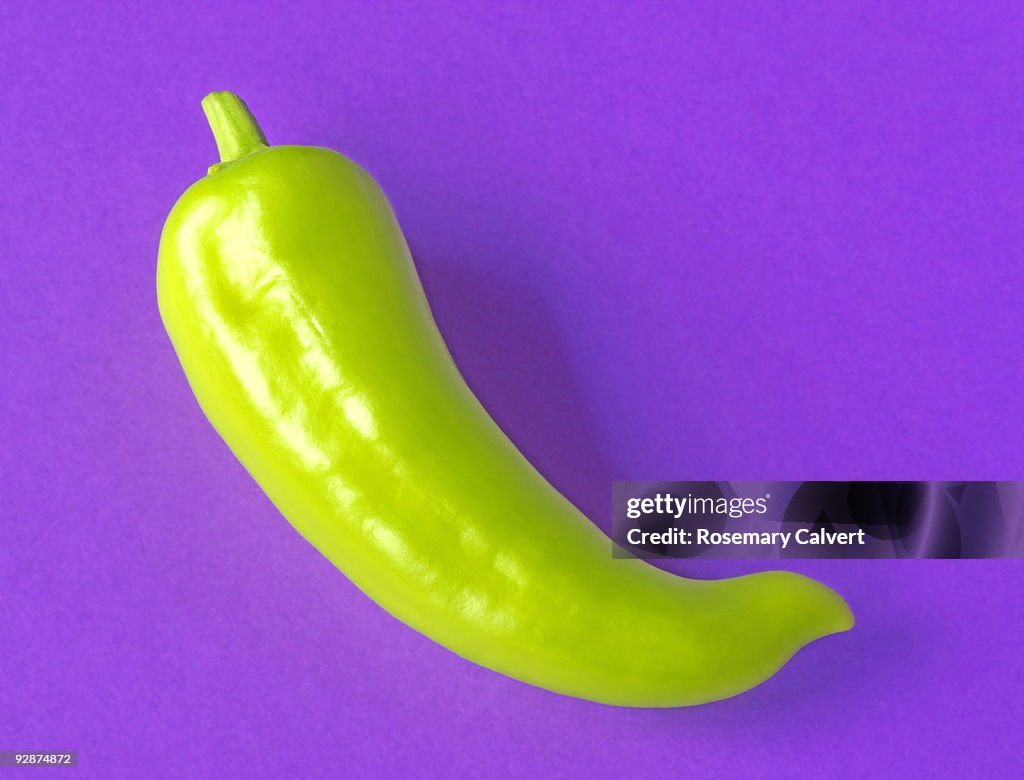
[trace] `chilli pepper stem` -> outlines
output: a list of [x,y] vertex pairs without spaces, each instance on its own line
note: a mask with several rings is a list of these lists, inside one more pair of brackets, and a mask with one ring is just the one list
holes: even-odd
[[207,95],[202,101],[202,107],[214,136],[222,164],[231,162],[267,146],[266,138],[246,104],[236,94],[229,92],[214,92]]

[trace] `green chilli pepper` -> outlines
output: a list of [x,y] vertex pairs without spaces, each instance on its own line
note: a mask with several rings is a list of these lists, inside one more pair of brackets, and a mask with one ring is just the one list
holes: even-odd
[[202,101],[222,159],[181,196],[167,219],[160,242],[157,282],[160,313],[193,392],[206,416],[277,507],[303,536],[390,614],[468,660],[531,684],[580,698],[618,705],[649,707],[691,705],[736,695],[769,678],[805,643],[852,627],[851,613],[841,597],[813,579],[777,571],[718,581],[684,580],[636,559],[613,558],[611,541],[538,473],[496,425],[463,380],[435,325],[408,249],[388,200],[370,175],[349,159],[326,148],[269,145],[245,104],[232,93],[213,93]]

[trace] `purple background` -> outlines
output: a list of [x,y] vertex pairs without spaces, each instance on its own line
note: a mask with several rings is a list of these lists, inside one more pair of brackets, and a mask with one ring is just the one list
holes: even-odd
[[[3,541],[0,545],[0,748],[78,749],[84,776],[538,776],[1011,774],[1022,769],[1024,562],[792,562],[846,594],[860,621],[853,633],[814,644],[759,690],[723,703],[678,711],[625,711],[559,697],[472,666],[397,623],[360,594],[282,520],[198,412],[158,319],[153,274],[160,226],[173,201],[216,157],[198,102],[209,89],[235,89],[251,104],[272,142],[330,145],[366,165],[394,200],[442,330],[472,385],[509,434],[557,486],[601,524],[609,522],[611,479],[1024,479],[1021,337],[1024,164],[1024,12],[1020,3],[869,3],[845,10],[814,4],[697,3],[675,12],[535,2],[483,13],[481,4],[250,3],[74,6],[65,2],[5,3],[0,14],[0,149],[3,280],[0,286]],[[752,564],[676,562],[676,570],[700,577],[753,570]]]

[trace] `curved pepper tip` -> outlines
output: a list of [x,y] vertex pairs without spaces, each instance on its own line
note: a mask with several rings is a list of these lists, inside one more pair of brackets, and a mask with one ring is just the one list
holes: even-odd
[[856,619],[852,610],[843,598],[836,594],[832,620],[830,622],[831,630],[825,635],[843,633],[849,631],[855,627]]
[[797,642],[801,646],[817,639],[851,630],[855,623],[853,612],[844,598],[829,586],[813,578],[794,572],[777,570],[753,575],[755,583],[762,583],[756,587],[761,609],[775,616]]
[[810,578],[806,578],[816,586],[819,593],[820,624],[819,625],[821,637],[847,632],[853,628],[856,622],[853,612],[846,600],[830,587]]

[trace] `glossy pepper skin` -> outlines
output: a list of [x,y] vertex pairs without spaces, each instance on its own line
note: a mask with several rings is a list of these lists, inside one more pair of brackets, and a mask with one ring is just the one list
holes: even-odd
[[496,425],[464,382],[435,325],[407,247],[388,201],[373,179],[351,160],[324,148],[268,145],[244,103],[230,93],[213,93],[203,101],[223,159],[182,195],[168,218],[160,242],[157,282],[160,313],[200,408],[292,526],[390,614],[465,658],[523,681],[564,694],[614,705],[664,707],[696,704],[735,695],[771,677],[800,647],[822,636],[851,628],[852,615],[840,596],[816,581],[785,571],[714,581],[680,579],[638,560],[612,559],[610,541],[534,469]]

